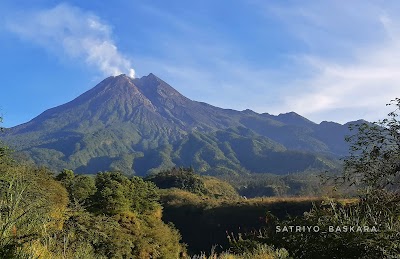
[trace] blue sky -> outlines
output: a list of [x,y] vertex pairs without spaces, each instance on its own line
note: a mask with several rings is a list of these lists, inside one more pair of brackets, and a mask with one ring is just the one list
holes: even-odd
[[294,111],[318,123],[324,120],[342,123],[362,118],[373,121],[384,117],[389,111],[385,104],[396,97],[400,97],[400,15],[400,2],[379,0],[373,1],[315,1],[210,0],[196,1],[171,0],[167,1],[135,1],[131,0],[95,1],[14,0],[0,2],[0,68],[2,79],[0,106],[4,119],[3,125],[9,127],[28,121],[47,109],[67,102],[94,86],[107,76],[123,73],[138,77],[154,73],[191,99],[206,102],[220,107],[241,110],[248,108],[261,113],[265,112],[276,114]]

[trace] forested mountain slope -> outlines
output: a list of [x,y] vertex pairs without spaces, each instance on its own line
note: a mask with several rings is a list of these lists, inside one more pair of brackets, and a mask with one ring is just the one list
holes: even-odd
[[107,78],[91,89],[70,102],[48,110],[26,123],[9,129],[1,138],[17,151],[22,153],[37,164],[45,165],[55,170],[68,168],[80,173],[94,173],[107,170],[119,170],[133,174],[143,175],[149,172],[176,166],[192,166],[199,172],[216,174],[252,172],[259,173],[288,173],[302,171],[308,169],[329,169],[337,166],[337,158],[344,156],[348,149],[344,139],[348,131],[348,126],[330,122],[314,123],[293,112],[276,116],[266,113],[260,114],[250,110],[238,111],[220,108],[204,103],[188,99],[155,75],[150,75],[133,79],[125,75]]

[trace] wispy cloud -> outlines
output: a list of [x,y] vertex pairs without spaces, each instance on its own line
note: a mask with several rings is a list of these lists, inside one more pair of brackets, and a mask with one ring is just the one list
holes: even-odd
[[[390,100],[400,96],[400,27],[400,21],[397,16],[390,13],[392,10],[355,1],[345,5],[339,5],[333,6],[326,3],[323,7],[315,5],[307,9],[299,8],[294,8],[290,10],[274,9],[275,14],[284,17],[288,27],[301,37],[311,47],[309,53],[298,54],[295,59],[304,70],[312,71],[311,75],[295,80],[289,87],[290,91],[282,91],[283,105],[286,109],[298,112],[316,121],[329,120],[343,122],[361,118],[371,120],[376,120],[384,117],[389,110],[385,106]],[[309,24],[300,28],[298,24]],[[323,43],[321,47],[317,44]]]
[[[313,1],[306,1],[297,6],[280,6],[260,1],[265,10],[267,18],[273,20],[295,39],[292,45],[301,44],[307,46],[294,53],[282,53],[280,61],[285,64],[275,68],[265,64],[251,62],[243,53],[240,43],[234,43],[224,40],[223,33],[211,30],[206,37],[202,37],[194,44],[187,45],[188,39],[193,41],[193,37],[186,38],[184,32],[178,37],[165,39],[175,48],[168,47],[165,51],[171,58],[149,60],[141,59],[141,64],[156,69],[167,76],[166,80],[194,99],[206,101],[218,106],[237,109],[249,108],[260,112],[279,113],[295,111],[317,122],[324,120],[343,122],[359,119],[376,120],[384,117],[390,109],[384,105],[400,95],[400,29],[400,20],[396,14],[399,5],[391,6],[378,6],[362,1],[343,2],[337,1],[329,1],[318,4]],[[194,35],[198,32],[203,35],[204,28],[200,25],[192,22],[190,27],[177,17],[173,17],[173,25]],[[172,19],[170,14],[167,19]]]
[[61,56],[65,55],[76,60],[83,60],[86,64],[99,70],[105,76],[116,75],[124,73],[134,77],[135,72],[131,65],[131,61],[119,51],[113,39],[111,27],[94,14],[82,10],[76,7],[66,4],[60,4],[53,8],[37,11],[25,12],[18,16],[12,18],[7,21],[7,28],[24,39],[32,41],[41,46]]

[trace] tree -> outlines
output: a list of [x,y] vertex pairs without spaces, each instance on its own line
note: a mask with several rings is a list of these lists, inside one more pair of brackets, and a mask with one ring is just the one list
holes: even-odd
[[0,169],[0,258],[19,258],[25,247],[25,252],[32,250],[32,244],[41,238],[49,236],[58,231],[62,228],[65,213],[68,202],[67,192],[63,186],[58,182],[54,180],[52,174],[44,168],[39,168],[16,164],[5,169]]
[[158,202],[159,198],[156,187],[153,183],[144,181],[138,177],[132,177],[131,179],[119,172],[105,172],[97,174],[96,179],[96,192],[93,196],[94,209],[98,211],[109,215],[113,215],[122,213],[132,211],[142,214],[148,212],[152,212],[160,207]]
[[156,210],[160,208],[160,204],[158,202],[160,197],[159,196],[158,189],[154,183],[146,181],[144,181],[141,177],[133,176],[131,180],[134,189],[131,192],[131,210],[141,213],[151,212]]
[[188,191],[193,193],[202,195],[203,194],[207,194],[207,190],[205,186],[203,181],[201,180],[200,176],[194,173],[193,168],[178,168],[174,167],[174,168],[164,171],[158,173],[147,177],[147,180],[153,182],[158,187],[163,189],[172,188],[177,188]]
[[69,196],[70,201],[80,204],[86,202],[96,191],[96,187],[94,177],[89,176],[85,175],[79,175],[75,176],[74,172],[72,170],[64,169],[56,176],[56,180],[60,181],[63,186],[67,189]]
[[356,184],[361,186],[368,191],[373,191],[382,190],[395,192],[399,192],[400,174],[400,121],[398,120],[400,105],[400,98],[397,98],[387,105],[395,106],[395,110],[389,113],[387,118],[377,122],[369,123],[367,122],[352,126],[350,130],[357,130],[356,134],[346,138],[350,145],[350,155],[345,160],[345,170],[343,175],[343,179],[350,184]]
[[96,186],[97,190],[93,198],[94,198],[93,204],[95,209],[105,214],[112,215],[120,213],[129,211],[130,208],[129,193],[131,189],[131,181],[125,176],[121,173],[108,172],[104,172],[96,174]]
[[[3,121],[3,117],[1,115],[0,117],[0,123],[4,122]],[[0,131],[3,131],[4,129],[4,128],[0,126]]]
[[[0,166],[5,166],[9,165],[12,161],[12,159],[10,155],[11,151],[9,148],[0,141]],[[4,128],[0,126],[0,132],[1,134],[4,130]],[[3,119],[0,115],[0,124],[2,123]]]
[[75,177],[75,175],[73,171],[68,169],[64,169],[56,176],[56,180],[60,181],[65,188],[66,186],[67,190],[73,183],[73,181]]
[[95,194],[96,190],[95,180],[94,177],[89,176],[85,175],[77,175],[79,176],[75,176],[74,180],[71,186],[69,191],[70,193],[70,199],[71,199],[76,202],[81,203],[86,201],[91,198],[91,196]]

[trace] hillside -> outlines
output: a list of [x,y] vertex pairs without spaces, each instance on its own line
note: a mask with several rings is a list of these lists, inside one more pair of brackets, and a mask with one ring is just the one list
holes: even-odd
[[155,75],[150,75],[133,79],[124,75],[107,78],[91,89],[70,102],[48,110],[24,124],[8,129],[2,139],[9,145],[37,164],[45,165],[54,170],[68,168],[80,173],[94,173],[107,170],[119,170],[132,174],[141,175],[175,166],[192,166],[199,172],[212,174],[235,173],[289,173],[312,169],[324,170],[337,167],[337,158],[344,156],[348,149],[343,137],[348,133],[348,126],[330,122],[314,123],[293,112],[276,116],[266,113],[260,114],[250,110],[238,111],[220,108],[204,103],[188,99]]

